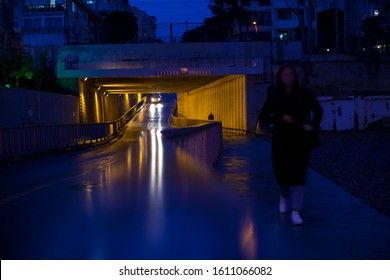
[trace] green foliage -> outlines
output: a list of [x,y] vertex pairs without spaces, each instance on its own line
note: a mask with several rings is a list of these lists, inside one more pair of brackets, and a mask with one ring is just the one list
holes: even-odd
[[38,68],[34,69],[34,61],[31,55],[27,53],[23,53],[12,57],[4,51],[0,51],[0,85],[8,88],[11,87],[16,87],[28,89],[35,89],[69,94],[70,92],[58,85],[56,79],[54,69],[49,64],[49,60],[46,51],[42,51],[39,56]]
[[30,54],[26,53],[23,53],[19,55],[12,58],[11,65],[10,76],[17,78],[15,79],[19,79],[19,77],[24,76],[29,79],[33,78],[34,68],[34,62],[33,58]]
[[18,55],[12,56],[4,51],[0,53],[0,85],[3,85],[7,87],[14,87],[18,86],[20,80],[21,85],[24,87],[26,86],[26,80],[33,77],[34,70],[33,65],[34,67],[34,61],[31,55],[27,53],[22,53]]

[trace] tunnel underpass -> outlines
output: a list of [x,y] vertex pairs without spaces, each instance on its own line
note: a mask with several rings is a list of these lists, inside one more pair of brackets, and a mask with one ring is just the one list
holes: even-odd
[[209,114],[213,113],[215,120],[222,121],[224,127],[247,130],[246,75],[225,75],[191,76],[181,75],[179,76],[127,77],[103,77],[95,78],[87,77],[79,79],[80,87],[80,121],[89,123],[110,121],[117,118],[142,98],[145,94],[177,94],[178,112],[181,116],[192,119],[206,120]]

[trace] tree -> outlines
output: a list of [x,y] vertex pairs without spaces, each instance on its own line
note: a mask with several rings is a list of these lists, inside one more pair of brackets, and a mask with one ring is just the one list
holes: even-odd
[[[320,6],[326,2],[326,0],[283,0],[288,7],[290,8],[293,13],[297,15],[302,37],[303,45],[307,53],[313,53],[314,47],[314,38],[313,23],[315,16],[315,10]],[[307,26],[305,29],[305,17],[306,19]]]
[[236,6],[236,7],[239,6],[239,1],[237,0],[209,0],[209,7],[213,14],[219,14],[224,13],[222,12],[226,10],[224,9],[230,8]]
[[34,79],[36,81],[36,85],[38,89],[46,91],[50,88],[53,83],[55,83],[55,76],[52,69],[49,66],[47,54],[47,50],[42,50],[40,54],[39,55],[39,61],[38,68],[35,74]]
[[18,80],[20,76],[24,76],[28,78],[28,79],[32,78],[34,71],[34,60],[31,54],[27,53],[28,52],[24,52],[19,55],[17,55],[12,58],[10,76],[14,76]]
[[105,18],[103,23],[105,32],[106,38],[107,43],[118,44],[123,43],[127,43],[132,42],[137,40],[138,31],[137,20],[133,13],[124,11],[113,11]]
[[204,24],[202,25],[197,27],[193,29],[187,31],[183,34],[182,38],[182,42],[205,42],[208,40],[207,35],[207,33],[205,25]]
[[4,50],[0,49],[0,84],[1,86],[5,85],[9,76],[10,70],[10,66],[12,61],[10,56],[9,53],[5,52]]
[[13,87],[18,86],[22,88],[26,88],[28,80],[32,78],[34,71],[34,62],[33,58],[30,53],[25,52],[19,53],[21,54],[12,55],[2,50],[0,53],[0,85],[7,85]]
[[[249,18],[249,13],[238,5],[238,0],[216,1],[210,1],[209,7],[213,14],[213,17],[207,18],[205,19],[204,24],[194,29],[185,32],[182,38],[182,42],[192,42],[207,41],[212,42],[225,41],[230,36],[240,31],[242,24],[248,22]],[[238,25],[238,31],[236,28]]]

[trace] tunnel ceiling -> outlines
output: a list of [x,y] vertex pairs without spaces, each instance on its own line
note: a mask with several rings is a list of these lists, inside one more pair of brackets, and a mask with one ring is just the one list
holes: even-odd
[[94,86],[97,88],[101,87],[101,91],[105,91],[111,94],[136,93],[161,93],[184,92],[193,90],[201,87],[223,78],[226,76],[169,76],[163,77],[159,76],[153,77],[139,77],[117,78],[99,78],[93,79]]

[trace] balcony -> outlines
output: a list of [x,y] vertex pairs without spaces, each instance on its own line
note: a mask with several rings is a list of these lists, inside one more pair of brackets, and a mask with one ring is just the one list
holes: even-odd
[[271,9],[271,1],[269,0],[262,0],[254,1],[248,0],[246,1],[241,1],[242,7],[246,9],[247,10],[252,11],[268,9],[268,10]]
[[289,20],[274,20],[274,24],[273,27],[277,29],[288,29],[297,28],[299,25],[297,19],[291,19]]

